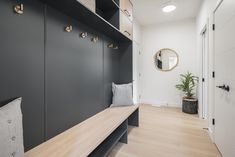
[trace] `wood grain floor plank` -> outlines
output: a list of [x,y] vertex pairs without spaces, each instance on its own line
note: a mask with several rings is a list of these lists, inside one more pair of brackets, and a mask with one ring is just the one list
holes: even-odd
[[202,129],[206,127],[206,120],[199,119],[197,115],[192,115],[186,114],[181,112],[181,109],[177,108],[158,107],[154,107],[150,105],[140,105],[140,127],[131,127],[129,130],[128,140],[128,144],[123,144],[119,143],[113,150],[108,157],[221,157],[221,156],[215,145],[212,142],[206,130]]

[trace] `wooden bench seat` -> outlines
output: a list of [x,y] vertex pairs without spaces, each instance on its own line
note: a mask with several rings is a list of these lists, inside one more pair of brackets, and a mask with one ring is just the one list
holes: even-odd
[[136,105],[134,106],[120,107],[112,108],[108,108],[103,111],[84,121],[60,134],[36,147],[29,151],[25,153],[25,157],[77,157],[96,156],[98,157],[105,156],[110,149],[119,141],[127,143],[127,130],[128,124],[131,125],[138,126],[138,106]]

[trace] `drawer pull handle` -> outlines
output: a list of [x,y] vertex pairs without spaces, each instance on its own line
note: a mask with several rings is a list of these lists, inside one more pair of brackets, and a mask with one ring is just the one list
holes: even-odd
[[127,16],[130,17],[131,15],[128,10],[125,9],[124,11]]
[[130,36],[132,35],[127,31],[123,31],[126,33]]

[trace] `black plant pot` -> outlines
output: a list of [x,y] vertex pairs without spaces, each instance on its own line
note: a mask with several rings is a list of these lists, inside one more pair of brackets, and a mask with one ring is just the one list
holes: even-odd
[[184,113],[193,114],[197,114],[198,112],[198,100],[196,99],[189,99],[183,98],[182,106],[182,110]]

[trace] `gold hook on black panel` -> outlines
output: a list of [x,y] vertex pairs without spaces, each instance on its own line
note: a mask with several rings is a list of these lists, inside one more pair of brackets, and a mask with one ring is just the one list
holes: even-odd
[[72,27],[71,25],[67,26],[65,28],[66,33],[67,32],[71,32],[73,28]]
[[113,48],[115,46],[111,43],[106,46],[109,48]]
[[91,38],[91,41],[95,43],[98,42],[99,38],[98,36]]
[[114,47],[112,48],[116,50],[120,48],[118,46],[114,46],[116,47]]
[[83,38],[87,37],[88,33],[87,35],[87,32],[82,32],[80,35],[81,38]]
[[111,48],[116,50],[120,48],[116,45],[115,47],[113,43],[111,43],[106,46],[109,48]]
[[17,4],[19,5],[15,5],[14,8],[15,13],[19,14],[23,14],[24,10],[24,5],[22,4]]

